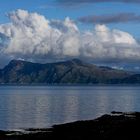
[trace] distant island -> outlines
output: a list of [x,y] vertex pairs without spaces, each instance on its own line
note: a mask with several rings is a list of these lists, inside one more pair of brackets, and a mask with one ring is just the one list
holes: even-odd
[[67,61],[61,62],[42,64],[38,63],[26,62],[28,61],[14,60],[10,61],[8,65],[7,65],[2,69],[0,69],[0,84],[140,84],[140,74],[135,73],[122,70],[115,69],[108,67],[101,66],[97,66],[93,64],[81,61],[82,60],[77,59],[73,59]]

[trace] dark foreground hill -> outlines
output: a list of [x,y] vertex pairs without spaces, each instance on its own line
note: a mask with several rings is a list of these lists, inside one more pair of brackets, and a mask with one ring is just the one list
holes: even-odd
[[34,63],[18,60],[13,60],[6,66],[2,69],[0,71],[0,83],[3,84],[37,84],[41,83],[48,84],[109,84],[132,83],[136,83],[134,84],[140,83],[140,74],[134,75],[131,73],[125,71],[113,69],[108,67],[100,67],[92,64],[86,63],[77,59],[67,61],[63,62],[51,63],[44,64]]
[[65,124],[53,126],[52,128],[48,129],[30,129],[22,132],[14,131],[10,132],[0,131],[0,139],[3,140],[130,140],[139,140],[140,138],[140,113],[136,112],[134,113],[122,113],[111,115],[105,115],[101,117],[94,120],[84,121],[80,121],[72,123]]

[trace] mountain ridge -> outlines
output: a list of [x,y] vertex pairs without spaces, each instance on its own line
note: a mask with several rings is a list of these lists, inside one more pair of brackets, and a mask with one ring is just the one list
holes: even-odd
[[2,69],[0,69],[0,83],[3,84],[11,84],[15,83],[20,84],[35,84],[39,83],[50,84],[111,84],[134,83],[140,83],[140,75],[138,74],[133,74],[129,72],[121,70],[114,69],[109,67],[99,66],[79,60],[80,59],[72,59],[72,60],[50,63],[43,64],[30,62],[21,60],[11,60],[8,65],[7,65]]

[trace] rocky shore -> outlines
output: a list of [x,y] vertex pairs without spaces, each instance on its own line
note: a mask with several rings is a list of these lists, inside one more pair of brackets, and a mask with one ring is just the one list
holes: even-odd
[[130,139],[134,140],[136,139],[140,139],[140,113],[138,112],[129,113],[117,112],[113,112],[110,114],[104,115],[98,118],[93,120],[83,121],[79,121],[60,125],[56,125],[51,128],[45,129],[30,129],[22,131],[0,131],[0,140],[59,140],[57,139],[64,140],[113,140],[119,140],[123,139],[125,140]]

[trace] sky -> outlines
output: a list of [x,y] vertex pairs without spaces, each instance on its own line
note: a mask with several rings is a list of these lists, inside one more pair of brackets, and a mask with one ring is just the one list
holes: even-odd
[[22,1],[16,0],[1,0],[0,5],[0,68],[7,64],[10,60],[15,59],[20,59],[28,61],[44,63],[52,61],[56,61],[74,58],[77,58],[85,60],[101,65],[108,65],[117,68],[124,68],[129,69],[140,70],[140,63],[139,65],[140,56],[140,0],[70,0],[72,1],[64,0],[26,0]]

